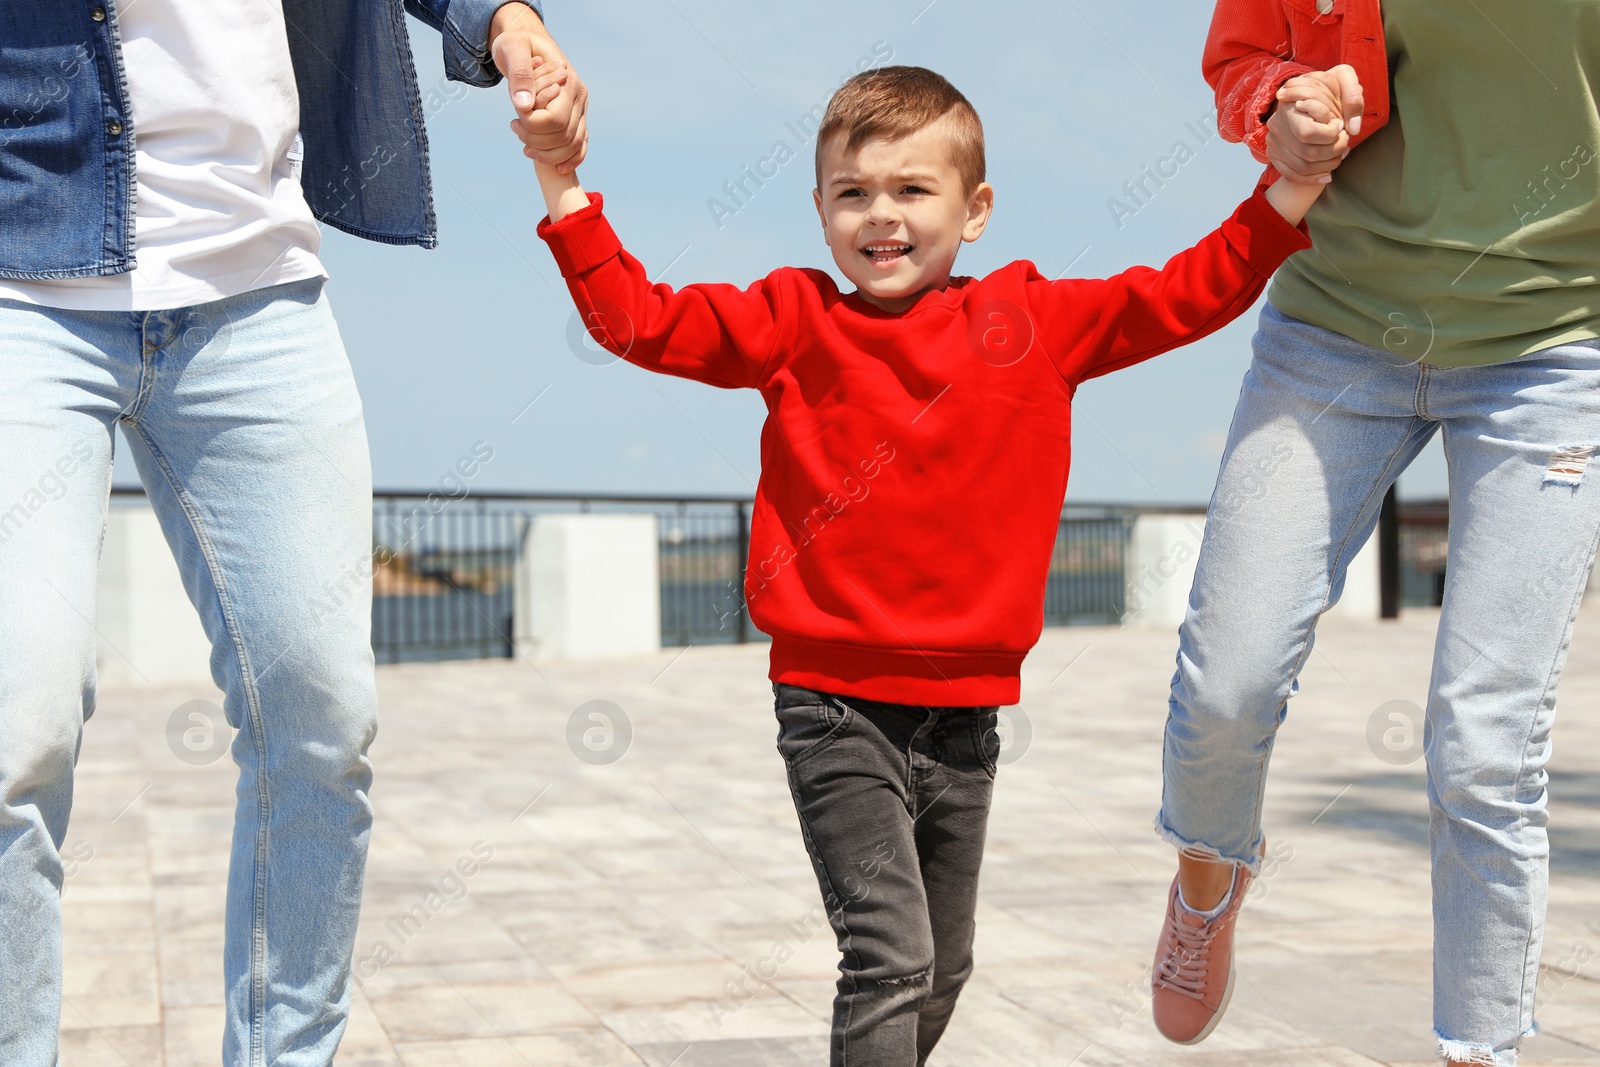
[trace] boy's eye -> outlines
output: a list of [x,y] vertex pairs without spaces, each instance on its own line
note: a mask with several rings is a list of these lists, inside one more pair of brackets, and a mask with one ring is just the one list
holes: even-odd
[[858,188],[847,188],[839,193],[840,198],[865,196],[864,191]]
[[904,188],[902,192],[913,195],[929,195],[927,191],[921,187],[912,185]]

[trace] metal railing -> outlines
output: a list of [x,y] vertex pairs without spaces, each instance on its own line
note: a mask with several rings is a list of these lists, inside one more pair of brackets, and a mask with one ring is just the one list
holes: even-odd
[[1402,607],[1439,607],[1443,602],[1448,547],[1448,504],[1442,502],[1399,503],[1400,603]]
[[[662,498],[628,495],[562,495],[475,493],[457,500],[423,493],[383,492],[375,494],[373,518],[374,574],[373,645],[380,663],[512,655],[515,562],[528,526],[539,513],[654,513],[658,523],[662,642],[669,646],[741,643],[765,639],[743,611],[742,576],[748,547],[751,501],[732,497]],[[1074,504],[1063,511],[1045,593],[1045,622],[1051,626],[1116,623],[1123,613],[1125,552],[1136,508]]]
[[669,498],[603,494],[579,496],[480,492],[455,500],[436,493],[382,492],[374,494],[373,529],[374,561],[373,646],[379,663],[512,655],[515,565],[528,527],[537,515],[559,513],[650,513],[656,516],[660,533],[661,628],[664,645],[729,643],[759,638],[744,616],[739,586],[748,539],[749,501],[730,497]]
[[[741,578],[748,550],[751,503],[747,498],[710,496],[678,498],[612,494],[573,495],[476,492],[455,499],[438,492],[375,492],[373,512],[373,646],[378,663],[512,656],[516,566],[529,525],[537,515],[553,513],[651,513],[659,528],[661,636],[667,646],[738,643],[765,640],[744,612]],[[1140,513],[1201,510],[1072,503],[1063,509],[1046,585],[1044,610],[1046,626],[1116,624],[1124,614],[1126,565],[1132,525]],[[1443,586],[1447,510],[1443,504],[1406,504],[1400,506],[1401,601],[1407,607],[1438,605]],[[116,490],[120,498],[138,497],[138,490]]]
[[1048,575],[1045,596],[1045,626],[1114,624],[1120,621],[1126,608],[1126,560],[1132,525],[1140,509],[1114,506],[1068,505],[1062,512]]

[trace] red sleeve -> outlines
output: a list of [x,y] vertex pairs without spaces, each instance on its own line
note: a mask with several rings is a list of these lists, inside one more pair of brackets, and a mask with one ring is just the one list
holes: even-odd
[[612,353],[647,369],[727,388],[756,387],[779,335],[779,287],[776,273],[746,289],[724,284],[694,284],[678,290],[650,282],[643,265],[625,251],[603,213],[603,197],[591,192],[589,206],[552,223],[548,216],[538,225],[538,235],[548,243],[590,336]]
[[1028,282],[1030,311],[1050,357],[1071,385],[1145,360],[1213,333],[1251,308],[1273,273],[1289,255],[1312,246],[1304,227],[1291,226],[1258,191],[1220,227],[1191,248],[1175,256],[1160,270],[1138,266],[1109,279],[1051,281],[1035,274]]
[[1259,162],[1267,162],[1265,147],[1267,129],[1263,120],[1274,104],[1277,91],[1287,79],[1317,69],[1289,60],[1290,28],[1281,0],[1218,0],[1207,40],[1202,63],[1204,77],[1215,91],[1219,132],[1227,142],[1245,142]]

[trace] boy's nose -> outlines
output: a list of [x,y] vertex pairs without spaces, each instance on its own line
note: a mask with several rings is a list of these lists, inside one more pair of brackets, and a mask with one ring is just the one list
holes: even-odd
[[874,197],[869,205],[867,216],[868,221],[877,222],[898,220],[898,212],[893,198],[889,196]]

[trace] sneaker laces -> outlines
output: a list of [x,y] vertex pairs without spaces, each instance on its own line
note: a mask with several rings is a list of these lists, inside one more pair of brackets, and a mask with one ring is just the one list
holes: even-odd
[[1185,915],[1174,913],[1170,921],[1174,943],[1162,962],[1154,979],[1154,984],[1196,1000],[1203,999],[1210,962],[1209,950],[1212,939],[1212,923],[1201,920],[1188,922]]

